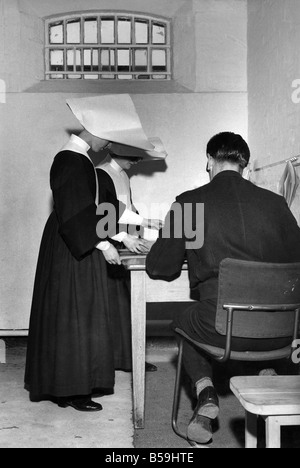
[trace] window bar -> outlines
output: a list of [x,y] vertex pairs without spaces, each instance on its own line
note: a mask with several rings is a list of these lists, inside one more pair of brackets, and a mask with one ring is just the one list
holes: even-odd
[[[149,46],[149,57],[148,62],[149,66],[150,78],[152,80],[154,80],[153,75],[153,69],[152,50],[153,50],[152,47]],[[152,41],[152,21],[151,23],[151,43]]]
[[166,28],[165,27],[166,33],[166,44],[164,45],[169,46],[171,42],[171,24],[165,24]]
[[77,57],[76,48],[74,45],[73,50],[73,70],[74,76],[77,70]]
[[153,41],[153,20],[149,21],[149,45],[152,45]]
[[68,44],[67,43],[67,21],[65,18],[63,21],[63,37],[64,45]]
[[132,17],[131,20],[131,41],[132,45],[136,45],[136,41],[135,28],[135,17]]
[[[167,70],[169,74],[171,71],[171,58],[170,47],[167,47],[166,52],[167,50]],[[166,79],[169,79],[169,75],[167,73],[166,75]]]
[[[137,17],[133,16],[131,22],[132,20],[132,45],[136,46],[137,45],[136,30],[136,18]],[[134,72],[136,72],[136,47],[132,49],[132,54],[133,66],[132,68]],[[139,75],[137,74],[139,73],[136,73],[133,76],[134,80],[137,80]]]
[[65,46],[63,46],[63,59],[64,61],[63,66],[63,79],[67,79],[67,75],[64,74],[67,70],[67,50]]
[[[46,71],[49,72],[50,72],[50,47],[49,49],[48,47],[47,52],[45,55],[45,63]],[[50,78],[50,74],[47,73],[46,78],[48,81]]]
[[[99,49],[98,49],[94,47],[91,52],[92,58],[92,71],[96,73],[97,72],[99,71]],[[95,63],[95,56],[97,56],[97,60],[95,65]]]
[[[65,18],[63,21],[63,39],[64,45],[63,43],[64,51],[64,71],[67,71],[67,46],[66,48],[67,42],[67,21]],[[64,81],[65,79],[66,81],[68,77],[65,73],[63,76]]]
[[153,78],[151,74],[151,68],[152,70],[151,63],[152,58],[151,47],[149,43],[148,48],[148,71],[150,78],[151,81]]
[[118,44],[118,17],[116,14],[114,17],[114,25],[115,23],[114,30],[114,42],[115,40],[114,44]]
[[110,47],[108,50],[108,57],[109,61],[108,59],[109,67],[109,73],[113,72],[112,71],[112,60],[111,53],[112,49]]
[[79,18],[80,20],[79,25],[80,23],[80,44],[84,44],[84,34],[83,21],[83,17]]
[[[117,56],[116,49],[114,48],[110,48],[109,51],[110,67],[110,71],[114,73],[114,78],[116,77],[117,65]],[[112,65],[111,61],[112,55],[111,51],[112,53],[113,51],[114,60],[114,64]]]
[[98,41],[98,45],[102,45],[102,36],[101,32],[102,24],[102,20],[103,16],[99,15],[98,18],[98,36],[99,40]]
[[77,72],[81,75],[81,79],[83,79],[84,73],[84,54],[82,46],[80,49],[78,49],[80,52],[80,67],[81,71],[79,72]]
[[130,56],[132,60],[132,69],[133,73],[136,73],[133,76],[135,80],[137,78],[136,69],[136,50],[135,48],[131,48],[130,51]]

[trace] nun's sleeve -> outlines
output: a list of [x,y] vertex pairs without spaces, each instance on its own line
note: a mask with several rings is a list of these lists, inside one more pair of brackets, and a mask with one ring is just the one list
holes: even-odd
[[[73,256],[79,261],[93,251],[96,246],[102,239],[97,236],[97,223],[103,218],[96,213],[97,209],[95,201],[95,194],[92,189],[95,176],[92,166],[90,174],[87,172],[82,159],[83,156],[72,152],[65,151],[58,154],[55,159],[51,169],[50,178],[50,183],[53,194],[54,204],[54,209],[56,213],[59,225],[59,232]],[[122,208],[118,205],[116,208],[118,212],[119,217],[122,213]]]

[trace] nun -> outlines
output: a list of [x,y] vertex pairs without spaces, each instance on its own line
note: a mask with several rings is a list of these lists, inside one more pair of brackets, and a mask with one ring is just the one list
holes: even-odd
[[[116,249],[126,249],[133,253],[147,253],[151,246],[141,237],[142,233],[140,227],[159,230],[163,223],[159,220],[145,220],[137,211],[133,203],[130,179],[127,173],[134,165],[145,162],[162,161],[167,157],[167,153],[161,140],[156,137],[148,139],[155,148],[150,151],[115,143],[111,144],[109,148],[109,153],[105,160],[96,167],[99,187],[99,204],[112,202],[115,207],[122,202],[126,207],[126,214],[122,215],[123,225],[116,225],[116,234],[108,241],[101,242],[98,247],[105,255],[112,247],[112,242]],[[130,274],[119,261],[107,261],[108,299],[111,319],[113,324],[112,329],[115,368],[129,372],[132,368],[131,335],[131,305]],[[156,366],[146,361],[145,368],[146,372],[153,372],[157,370]]]
[[[128,145],[147,151],[154,149],[144,132],[134,105],[129,95],[113,95],[68,100],[67,104],[83,128],[79,135],[72,135],[69,141],[55,157],[50,172],[50,184],[53,196],[54,208],[46,224],[41,243],[35,280],[30,321],[25,377],[25,387],[30,393],[31,401],[51,400],[62,408],[71,407],[79,411],[92,412],[101,410],[102,406],[91,399],[93,394],[113,389],[115,383],[114,346],[109,306],[107,273],[105,256],[98,245],[108,238],[98,238],[97,226],[102,217],[97,212],[99,189],[95,168],[89,155],[90,150],[99,152],[112,142]],[[114,204],[119,222],[123,222],[129,213],[125,205],[113,197],[108,201]],[[148,219],[143,224],[148,225]]]

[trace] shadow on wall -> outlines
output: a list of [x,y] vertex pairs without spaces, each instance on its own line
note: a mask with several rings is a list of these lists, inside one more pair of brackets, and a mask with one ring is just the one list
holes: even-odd
[[167,162],[163,160],[161,161],[157,160],[149,162],[141,163],[140,162],[137,166],[133,166],[128,173],[128,174],[130,178],[134,176],[141,175],[148,177],[152,177],[155,173],[162,172],[160,173],[166,172],[168,167],[166,163]]
[[[130,178],[140,175],[148,177],[152,177],[154,174],[159,172],[162,173],[166,172],[168,167],[165,160],[154,160],[154,161],[142,163],[142,162],[137,165],[132,167],[127,173]],[[108,150],[104,151],[100,151],[99,153],[94,153],[91,151],[88,152],[95,166],[102,162],[108,155]]]

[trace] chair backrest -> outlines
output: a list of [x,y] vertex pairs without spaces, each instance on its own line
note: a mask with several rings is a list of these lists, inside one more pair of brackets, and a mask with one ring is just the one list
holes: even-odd
[[[252,306],[281,305],[293,305],[300,304],[300,263],[286,264],[278,264],[236,260],[227,258],[221,262],[219,274],[219,287],[216,323],[216,331],[222,335],[226,335],[227,329],[227,313],[224,309],[224,304],[235,304]],[[247,310],[243,312],[239,311],[234,313],[233,330],[232,336],[243,338],[268,338],[293,337],[295,322],[295,312],[287,311],[276,311],[271,312]]]

